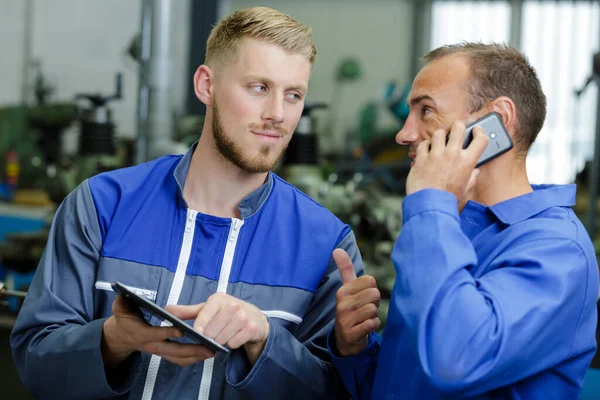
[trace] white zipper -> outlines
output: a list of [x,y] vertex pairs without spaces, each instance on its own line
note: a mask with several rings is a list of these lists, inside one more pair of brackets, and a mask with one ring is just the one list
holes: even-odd
[[[174,278],[170,290],[167,302],[167,305],[172,304],[177,304],[182,288],[188,263],[190,257],[194,234],[197,211],[188,209],[186,217],[186,222],[182,245]],[[151,400],[155,384],[160,364],[161,357],[152,354],[148,369],[142,397],[143,400]],[[160,326],[166,326],[171,325],[167,321],[163,321]]]
[[261,310],[261,312],[265,315],[270,318],[277,318],[285,320],[292,322],[296,324],[300,324],[302,322],[302,318],[294,314],[285,311],[277,310]]
[[[150,300],[154,301],[156,298],[156,291],[154,290],[145,289],[134,287],[128,285],[124,285],[130,290],[139,295],[145,297]],[[113,289],[110,282],[104,281],[95,281],[95,289],[100,290],[109,291],[113,291]]]
[[[217,292],[226,293],[228,283],[238,237],[239,231],[244,223],[244,221],[233,217],[228,238],[222,263],[219,278],[217,289]],[[209,398],[214,362],[214,358],[211,358],[204,361],[202,377],[198,396],[198,400],[208,400]]]

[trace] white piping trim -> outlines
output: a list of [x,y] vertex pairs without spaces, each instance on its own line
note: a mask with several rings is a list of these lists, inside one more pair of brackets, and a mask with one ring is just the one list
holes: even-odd
[[261,310],[261,312],[265,315],[270,318],[277,318],[285,320],[292,322],[296,324],[300,324],[301,323],[303,319],[300,317],[294,314],[285,311],[277,310]]
[[[150,300],[154,301],[156,298],[156,291],[154,290],[145,289],[134,287],[127,285],[123,285],[138,295],[143,296]],[[112,287],[110,282],[104,281],[95,281],[95,289],[99,290],[110,291],[114,291]]]
[[[174,278],[170,290],[167,302],[167,305],[172,304],[177,304],[182,288],[188,263],[190,257],[194,234],[195,230],[197,211],[189,209],[187,211],[185,228],[183,238],[182,245]],[[152,355],[150,360],[143,392],[142,400],[151,400],[157,377],[161,359],[158,355]],[[167,326],[171,324],[166,321],[162,321],[161,326]]]

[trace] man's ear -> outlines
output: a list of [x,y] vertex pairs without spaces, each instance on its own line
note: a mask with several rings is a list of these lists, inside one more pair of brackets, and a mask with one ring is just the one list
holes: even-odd
[[212,70],[206,65],[201,65],[197,70],[194,75],[194,90],[196,95],[199,100],[207,106],[212,106],[213,102],[213,92],[214,74]]
[[513,136],[516,125],[516,107],[514,102],[510,98],[505,96],[502,96],[497,98],[491,102],[491,111],[495,111],[501,116],[502,122],[511,136]]

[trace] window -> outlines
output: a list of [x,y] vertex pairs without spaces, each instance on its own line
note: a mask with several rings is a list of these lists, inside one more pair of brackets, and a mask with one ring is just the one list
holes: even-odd
[[511,5],[506,1],[439,1],[433,3],[432,14],[432,27],[430,49],[436,48],[442,45],[458,43],[462,41],[509,42]]
[[551,2],[525,1],[523,11],[522,38],[522,49],[536,69],[548,102],[546,121],[543,128],[531,149],[527,161],[528,173],[532,182],[565,183],[573,182],[575,177],[593,157],[596,115],[597,85],[590,85],[579,99],[575,96],[574,91],[582,86],[592,70],[592,56],[598,49],[600,38],[600,5],[596,2]]
[[[600,6],[598,2],[582,1],[563,2],[545,1],[523,1],[521,12],[521,36],[518,41],[522,50],[536,69],[548,100],[548,111],[545,125],[531,149],[527,161],[529,177],[532,183],[564,183],[573,182],[576,175],[593,156],[596,116],[597,85],[591,85],[578,99],[573,92],[582,86],[592,71],[592,56],[600,48]],[[433,1],[432,5],[431,36],[430,49],[446,44],[456,43],[461,41],[510,42],[512,10],[509,1]]]

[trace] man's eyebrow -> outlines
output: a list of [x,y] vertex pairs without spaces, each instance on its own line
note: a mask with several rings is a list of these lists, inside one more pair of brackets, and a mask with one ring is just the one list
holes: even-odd
[[435,106],[435,100],[428,95],[420,95],[422,96],[418,96],[409,100],[408,104],[409,108],[414,106],[425,100],[428,100],[434,103]]

